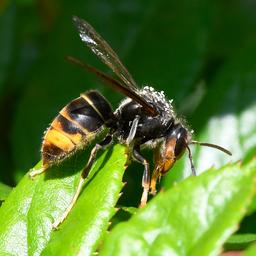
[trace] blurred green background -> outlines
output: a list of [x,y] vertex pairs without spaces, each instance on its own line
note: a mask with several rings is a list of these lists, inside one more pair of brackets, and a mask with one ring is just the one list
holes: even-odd
[[[112,74],[82,43],[72,23],[72,15],[76,15],[90,22],[109,43],[118,54],[140,86],[149,84],[160,90],[164,90],[170,99],[174,99],[175,108],[181,117],[185,116],[189,125],[195,132],[195,139],[206,141],[224,146],[233,152],[232,158],[212,149],[193,146],[194,159],[198,173],[214,165],[219,166],[230,161],[247,160],[255,155],[256,147],[256,2],[252,0],[184,0],[180,1],[168,0],[131,0],[109,1],[86,0],[82,1],[24,0],[10,1],[0,1],[0,105],[1,121],[0,130],[1,134],[0,145],[0,182],[14,186],[24,174],[40,160],[40,148],[43,132],[61,108],[84,91],[97,88],[116,107],[123,97],[100,84],[95,78],[64,60],[66,55],[71,55]],[[168,184],[190,174],[189,161],[184,157],[176,166],[164,183]],[[132,191],[135,187],[140,187],[140,179],[143,171],[131,170],[126,174],[130,184],[126,189]]]

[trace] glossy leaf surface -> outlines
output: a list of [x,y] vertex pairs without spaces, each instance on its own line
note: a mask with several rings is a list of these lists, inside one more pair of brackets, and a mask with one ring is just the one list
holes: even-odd
[[59,167],[52,168],[44,175],[40,176],[31,181],[26,175],[18,186],[12,192],[0,210],[0,252],[15,255],[40,255],[46,246],[45,255],[68,255],[74,255],[74,252],[88,255],[94,251],[100,239],[108,227],[110,219],[115,212],[114,207],[119,197],[119,193],[123,186],[122,177],[125,167],[126,158],[124,153],[125,147],[118,145],[112,150],[108,150],[102,154],[96,162],[89,176],[83,191],[71,213],[57,231],[52,231],[52,224],[55,219],[61,216],[68,205],[75,191],[82,167],[75,161],[81,160],[82,154],[77,158],[74,157]]
[[255,192],[256,160],[243,167],[238,164],[227,165],[219,170],[212,169],[198,177],[194,177],[190,178],[168,190],[160,194],[154,199],[146,207],[131,218],[128,222],[120,224],[114,228],[111,235],[107,237],[106,242],[100,255],[199,255],[218,255],[224,242],[237,228],[238,221],[243,217],[250,202]]

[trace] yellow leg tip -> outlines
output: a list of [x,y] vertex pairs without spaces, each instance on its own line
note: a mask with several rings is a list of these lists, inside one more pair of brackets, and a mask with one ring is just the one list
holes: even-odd
[[73,201],[70,206],[69,206],[61,217],[55,220],[52,224],[53,231],[54,230],[58,230],[59,226],[62,224],[69,214],[71,210],[73,207]]
[[68,207],[60,218],[59,218],[52,224],[52,228],[55,230],[57,230],[59,226],[67,217],[73,208],[79,196],[83,186],[83,184],[85,180],[81,177],[79,181],[79,183],[75,194],[72,199],[72,200],[69,205]]
[[141,208],[145,207],[145,206],[147,202],[149,189],[148,188],[144,188],[143,193],[141,198],[141,202],[139,206],[139,208]]
[[29,174],[29,178],[32,179],[34,179],[34,177],[44,172],[46,170],[43,168],[39,168],[41,169],[32,169]]
[[158,191],[154,188],[151,188],[150,193],[151,195],[155,196],[157,192]]

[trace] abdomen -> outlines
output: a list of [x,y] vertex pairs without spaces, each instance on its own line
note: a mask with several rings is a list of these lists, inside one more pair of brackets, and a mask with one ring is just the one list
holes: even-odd
[[45,169],[49,166],[67,157],[77,149],[80,148],[86,147],[89,142],[93,140],[98,133],[104,128],[104,124],[113,117],[113,112],[110,105],[104,97],[96,91],[87,91],[89,92],[82,93],[80,97],[72,101],[61,110],[56,118],[55,118],[46,132],[44,137],[41,152],[42,152],[43,168]]

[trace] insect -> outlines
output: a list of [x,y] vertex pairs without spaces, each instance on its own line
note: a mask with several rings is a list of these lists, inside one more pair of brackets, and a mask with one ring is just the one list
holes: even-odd
[[[108,133],[103,140],[95,145],[91,152],[87,164],[81,174],[81,177],[77,189],[69,206],[64,213],[62,217],[52,224],[55,229],[62,223],[69,213],[74,205],[81,191],[85,178],[87,177],[94,162],[98,151],[105,148],[111,144],[113,138],[117,138],[119,142],[127,145],[132,159],[140,163],[144,166],[142,181],[143,192],[141,198],[140,206],[142,207],[146,204],[149,192],[156,195],[156,184],[158,179],[169,171],[175,163],[183,154],[187,149],[191,166],[192,174],[196,175],[195,169],[192,160],[192,155],[189,146],[191,144],[196,144],[216,148],[230,155],[229,151],[217,145],[208,143],[203,143],[192,140],[192,134],[183,122],[178,118],[173,110],[172,102],[168,100],[163,92],[158,92],[154,88],[147,86],[139,89],[135,81],[120,60],[117,55],[108,44],[95,30],[92,26],[82,19],[73,16],[74,23],[78,31],[81,39],[92,51],[97,57],[111,69],[118,78],[115,79],[75,58],[69,57],[70,61],[88,71],[93,73],[107,85],[127,96],[114,112],[109,102],[97,91],[93,90],[82,93],[79,97],[67,104],[59,113],[45,133],[41,149],[43,165],[41,169],[30,172],[30,176],[33,177],[44,172],[51,166],[56,164],[65,159],[75,152],[78,148],[84,148],[106,129],[108,129]],[[148,160],[144,158],[141,153],[141,149],[148,146],[151,147],[153,151],[155,162],[155,166],[151,176]]]

